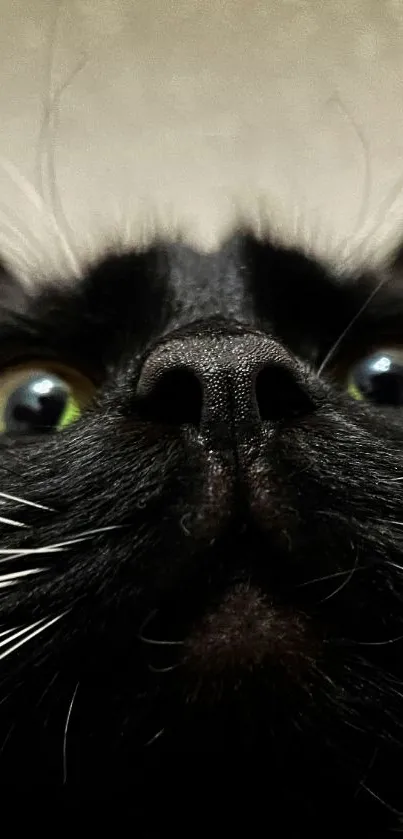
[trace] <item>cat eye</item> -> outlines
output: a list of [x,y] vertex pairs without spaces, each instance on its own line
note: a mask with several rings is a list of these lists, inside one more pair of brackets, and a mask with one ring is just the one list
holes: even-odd
[[47,434],[62,430],[77,420],[94,395],[95,386],[79,372],[59,364],[50,362],[35,361],[10,368],[0,373],[0,433],[12,436],[30,436]]
[[387,349],[380,349],[360,360],[350,369],[347,378],[347,391],[355,400],[366,400],[379,405],[403,407],[403,350]]

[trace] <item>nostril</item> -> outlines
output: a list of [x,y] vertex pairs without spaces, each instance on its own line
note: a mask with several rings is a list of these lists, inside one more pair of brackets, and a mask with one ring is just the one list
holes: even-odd
[[266,366],[257,373],[255,384],[255,396],[261,421],[286,419],[293,416],[311,411],[313,406],[310,398],[303,386],[298,380],[293,371],[285,367],[275,364]]
[[162,373],[147,396],[139,402],[139,413],[145,419],[159,423],[174,425],[190,424],[199,428],[201,419],[203,396],[202,386],[196,374],[191,370],[184,368],[175,368]]

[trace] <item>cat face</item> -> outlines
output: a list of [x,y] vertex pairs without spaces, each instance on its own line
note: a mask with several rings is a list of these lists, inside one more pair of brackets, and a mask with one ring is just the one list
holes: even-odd
[[403,372],[402,335],[403,297],[396,279],[376,288],[377,277],[337,280],[324,268],[300,254],[236,235],[216,254],[202,255],[182,245],[156,245],[145,253],[106,257],[75,285],[48,283],[29,292],[5,272],[0,293],[0,405],[1,533],[0,666],[3,700],[0,709],[3,766],[9,777],[20,779],[35,773],[46,782],[83,781],[87,777],[129,777],[135,756],[151,760],[171,751],[260,752],[276,773],[270,806],[294,805],[301,826],[318,818],[318,799],[347,818],[387,827],[396,823],[403,801],[397,778],[401,769],[403,595],[403,418],[399,409]]

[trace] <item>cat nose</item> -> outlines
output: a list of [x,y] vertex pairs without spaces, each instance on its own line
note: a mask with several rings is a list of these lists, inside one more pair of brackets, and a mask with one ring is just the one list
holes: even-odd
[[313,405],[306,383],[301,363],[278,342],[261,333],[222,334],[218,333],[168,339],[153,349],[143,365],[137,387],[139,411],[144,418],[160,423],[180,425],[189,424],[203,431],[217,429],[234,431],[271,421],[288,418],[312,410]]

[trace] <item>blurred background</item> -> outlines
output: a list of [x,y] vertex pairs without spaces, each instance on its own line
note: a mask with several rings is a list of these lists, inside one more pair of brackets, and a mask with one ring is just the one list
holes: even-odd
[[22,272],[48,270],[49,265],[74,268],[71,254],[88,255],[114,242],[125,247],[151,237],[156,229],[183,236],[205,248],[212,248],[240,219],[285,241],[302,245],[337,263],[381,260],[403,233],[403,0],[11,0],[1,0],[0,57],[0,250]]

